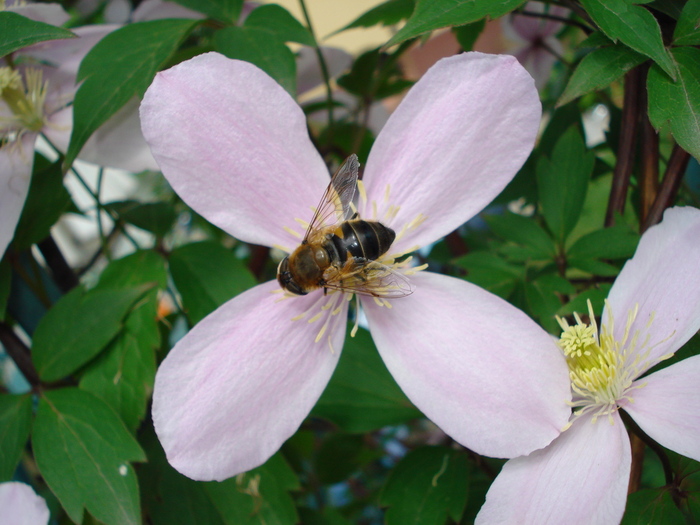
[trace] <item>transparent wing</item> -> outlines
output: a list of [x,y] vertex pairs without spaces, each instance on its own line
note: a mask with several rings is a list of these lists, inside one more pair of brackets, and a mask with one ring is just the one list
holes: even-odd
[[414,287],[410,282],[407,277],[391,268],[376,261],[368,261],[361,259],[354,259],[347,262],[342,269],[332,266],[324,272],[325,288],[335,289],[343,291],[383,298],[397,298],[409,295],[414,292]]
[[333,176],[314,214],[304,237],[305,242],[316,232],[326,227],[337,224],[349,218],[351,214],[351,207],[357,183],[359,164],[357,157],[354,153],[345,160]]

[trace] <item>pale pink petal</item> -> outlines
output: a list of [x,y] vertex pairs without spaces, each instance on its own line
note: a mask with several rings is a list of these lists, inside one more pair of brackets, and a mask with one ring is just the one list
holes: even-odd
[[33,20],[46,23],[51,25],[58,26],[62,25],[70,19],[70,16],[59,3],[26,3],[10,0],[6,2],[6,10],[10,11]]
[[571,412],[567,402],[571,399],[567,365],[553,339],[522,312],[498,297],[465,281],[437,274],[423,272],[411,278],[417,289],[412,295],[391,301],[392,308],[380,307],[370,300],[363,302],[372,335],[383,360],[401,388],[419,409],[457,442],[481,454],[498,457],[515,457],[545,446],[554,439],[565,425]]
[[[376,200],[379,219],[398,231],[420,213],[428,217],[425,223],[395,242],[396,251],[427,244],[449,233],[485,207],[511,180],[531,152],[538,131],[541,113],[539,98],[532,79],[514,57],[474,53],[465,53],[438,61],[410,91],[385,125],[371,150],[364,176],[369,200]],[[401,207],[394,218],[384,218],[390,204]],[[365,218],[373,216],[371,204],[367,209],[360,204],[360,212]],[[385,201],[387,184],[390,188],[389,200]]]
[[141,108],[142,130],[154,156],[167,180],[186,203],[208,220],[241,240],[269,246],[276,244],[292,249],[300,242],[283,227],[300,229],[293,219],[310,220],[312,207],[317,205],[329,181],[328,171],[308,136],[305,116],[294,100],[271,78],[250,63],[229,59],[216,53],[208,53],[194,58],[158,74],[145,96]]
[[28,133],[23,135],[19,142],[11,142],[4,145],[0,148],[0,260],[4,254],[7,247],[12,239],[24,205],[30,184],[34,155],[34,143],[36,139],[36,134]]
[[154,387],[153,418],[157,434],[171,464],[182,473],[196,480],[222,480],[260,465],[279,449],[283,442],[295,432],[320,396],[336,365],[344,339],[347,301],[337,318],[344,320],[329,330],[333,351],[325,337],[318,343],[313,342],[320,328],[318,324],[292,320],[323,295],[317,294],[278,301],[283,296],[272,292],[280,288],[275,280],[252,288],[226,303],[195,326],[170,352],[159,368]]
[[[626,263],[616,280],[607,298],[614,316],[614,332],[616,340],[621,341],[624,335],[628,313],[638,305],[639,310],[631,331],[632,335],[638,331],[636,350],[649,351],[649,363],[653,365],[660,356],[674,352],[689,340],[700,328],[700,281],[698,274],[700,255],[700,210],[690,207],[677,207],[666,210],[662,222],[646,231],[643,235],[633,258]],[[603,325],[609,325],[607,307],[602,318]],[[648,335],[650,341],[643,345]]]
[[0,483],[0,525],[45,525],[49,522],[50,514],[48,507],[45,500],[34,492],[33,488],[25,483],[17,482]]
[[203,19],[205,15],[180,5],[176,3],[162,0],[145,0],[138,5],[132,14],[132,21],[135,22],[152,20],[170,18]]
[[631,391],[630,395],[634,401],[623,407],[649,436],[660,444],[685,456],[700,461],[700,356],[693,356],[650,375],[635,382],[635,386],[640,385],[645,386]]
[[565,524],[618,524],[625,508],[631,461],[630,442],[624,426],[618,415],[614,414],[614,425],[610,424],[605,417],[592,424],[590,415],[582,417],[545,449],[534,452],[528,456],[514,459],[507,462],[487,493],[486,501],[476,519],[476,524],[560,525]]

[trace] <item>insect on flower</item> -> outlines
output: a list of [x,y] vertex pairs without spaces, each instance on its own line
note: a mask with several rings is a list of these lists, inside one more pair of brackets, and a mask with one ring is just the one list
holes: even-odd
[[277,279],[284,290],[296,295],[305,295],[318,288],[323,288],[325,293],[330,289],[378,297],[397,298],[411,294],[413,290],[406,277],[378,261],[388,251],[396,236],[395,231],[378,221],[366,221],[361,219],[353,203],[357,182],[359,165],[357,156],[353,154],[336,171],[315,212],[300,246],[282,260],[278,267]]

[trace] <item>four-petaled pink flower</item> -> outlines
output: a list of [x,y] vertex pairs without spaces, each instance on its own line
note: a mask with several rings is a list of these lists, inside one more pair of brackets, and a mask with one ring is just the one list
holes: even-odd
[[[346,294],[316,291],[302,297],[284,297],[275,279],[242,293],[206,317],[175,345],[157,371],[152,410],[156,431],[172,466],[188,476],[199,480],[224,479],[262,464],[297,430],[329,382],[344,342],[349,298]],[[522,312],[495,296],[460,279],[403,267],[416,290],[412,295],[387,302],[360,297],[374,341],[386,365],[412,402],[455,440],[482,454],[510,458],[544,447],[559,435],[571,412],[566,363],[552,339]],[[212,223],[245,242],[294,250],[305,228],[294,220],[308,221],[329,181],[328,170],[309,138],[304,112],[280,86],[255,66],[209,52],[158,74],[140,106],[143,132],[166,178],[186,203]],[[532,80],[513,57],[469,53],[440,60],[410,91],[379,134],[367,162],[358,207],[362,218],[380,220],[398,233],[388,255],[406,253],[435,241],[467,221],[499,194],[525,161],[534,143],[540,120],[540,103]]]
[[662,223],[649,229],[642,237],[634,257],[626,263],[609,292],[599,334],[595,322],[588,326],[578,318],[576,326],[560,321],[564,329],[560,344],[569,364],[575,411],[572,416],[571,427],[546,448],[507,462],[488,492],[485,504],[477,518],[476,523],[558,524],[563,523],[600,524],[619,523],[624,511],[630,474],[631,455],[629,438],[618,411],[625,410],[646,434],[663,446],[700,462],[700,356],[693,356],[644,377],[651,367],[670,357],[700,329],[700,280],[697,273],[700,256],[700,210],[687,207],[667,209]]

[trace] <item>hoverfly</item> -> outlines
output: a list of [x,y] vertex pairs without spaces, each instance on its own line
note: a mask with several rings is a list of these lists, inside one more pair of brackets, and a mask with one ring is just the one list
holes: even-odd
[[352,204],[357,184],[359,163],[354,153],[340,167],[333,176],[315,212],[300,246],[282,260],[278,267],[277,277],[282,289],[296,295],[305,295],[314,290],[323,288],[325,293],[330,289],[376,297],[397,298],[411,294],[414,290],[406,277],[378,261],[388,251],[396,236],[393,230],[379,222],[362,220],[353,208]]

